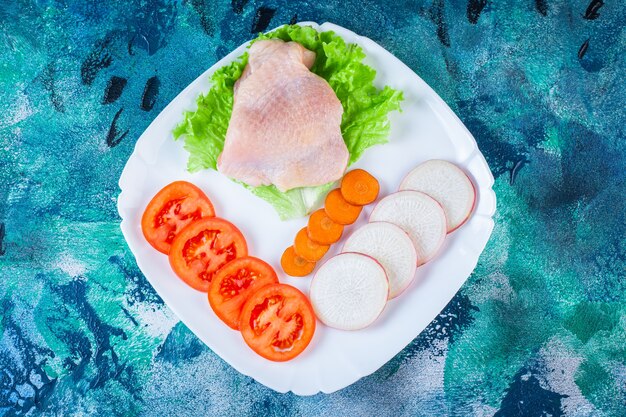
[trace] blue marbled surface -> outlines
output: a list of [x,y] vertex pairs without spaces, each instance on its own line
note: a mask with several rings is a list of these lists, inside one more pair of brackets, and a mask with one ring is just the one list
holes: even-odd
[[[592,0],[456,1],[447,0],[376,2],[371,1],[201,0],[177,1],[0,1],[0,415],[371,415],[626,416],[626,249],[625,32],[626,10],[621,2]],[[442,96],[474,134],[495,175],[499,208],[494,233],[473,275],[449,305],[419,337],[376,373],[337,393],[304,398],[274,392],[233,370],[186,329],[159,299],[138,269],[121,235],[116,209],[117,181],[139,135],[172,98],[214,62],[261,30],[293,21],[330,21],[376,40],[412,68]]]

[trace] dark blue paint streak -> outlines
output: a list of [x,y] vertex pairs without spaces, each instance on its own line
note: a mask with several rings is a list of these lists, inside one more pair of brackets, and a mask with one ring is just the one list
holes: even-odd
[[589,38],[583,42],[580,47],[577,54],[579,60],[583,58],[585,55],[589,46],[590,38]]
[[[133,388],[138,383],[135,379],[132,365],[121,362],[119,356],[113,346],[113,339],[118,338],[126,341],[127,335],[123,330],[103,322],[94,309],[89,303],[86,296],[87,288],[86,282],[82,280],[74,280],[65,285],[51,288],[52,292],[58,294],[65,305],[70,306],[75,310],[95,339],[95,346],[90,346],[89,352],[96,352],[91,361],[96,369],[96,375],[89,379],[89,389],[103,388],[108,381],[114,380],[125,388],[132,396],[136,400],[140,401],[139,392]],[[69,332],[67,336],[69,337],[68,344],[87,345],[84,337]]]
[[469,22],[473,24],[477,23],[482,11],[487,4],[487,0],[469,0],[467,5],[467,9],[466,14]]
[[178,323],[170,332],[164,342],[159,349],[155,359],[177,365],[189,360],[197,357],[208,349],[183,323]]
[[[5,298],[0,305],[1,318],[5,333],[3,336],[10,340],[14,347],[15,352],[19,355],[19,360],[15,360],[8,352],[0,351],[0,410],[4,410],[7,417],[24,415],[34,409],[42,410],[46,405],[48,399],[51,395],[57,382],[57,378],[50,378],[44,370],[48,358],[55,357],[54,352],[47,348],[41,347],[32,342],[26,335],[20,324],[14,320],[11,314],[14,307],[13,302]],[[23,398],[18,391],[19,387],[28,387],[32,394]],[[41,385],[39,387],[31,381],[33,375],[38,376]],[[20,366],[19,362],[25,364]]]
[[65,368],[70,374],[73,381],[78,382],[82,380],[85,376],[85,371],[89,365],[92,358],[93,347],[87,335],[78,331],[72,331],[71,330],[58,332],[57,336],[72,342],[69,347],[71,355],[70,357],[66,357],[63,363]]
[[436,34],[438,38],[442,45],[446,47],[451,47],[450,38],[448,30],[447,23],[445,16],[445,4],[444,0],[434,0],[431,11],[431,17],[432,21],[436,24],[437,28]]
[[117,123],[120,116],[123,111],[123,108],[120,108],[114,117],[112,121],[106,137],[106,143],[109,148],[112,148],[118,145],[122,140],[128,133],[129,129],[124,132],[120,135],[118,135],[118,130]]
[[255,14],[254,19],[252,24],[251,33],[255,34],[266,30],[268,27],[276,11],[276,9],[263,6],[257,9]]
[[493,417],[527,417],[544,416],[561,417],[565,415],[562,407],[561,400],[569,396],[564,395],[542,388],[537,378],[530,369],[523,367],[516,374],[513,381],[509,387],[499,409]]
[[231,0],[231,5],[233,12],[237,14],[241,14],[249,0]]
[[200,19],[200,22],[202,29],[207,36],[213,36],[215,31],[215,23],[213,19],[212,8],[210,3],[205,0],[191,0],[190,2],[194,11],[197,13]]
[[118,256],[111,256],[108,260],[111,264],[116,265],[127,281],[133,284],[129,289],[130,292],[127,293],[127,301],[130,306],[132,306],[137,303],[147,303],[153,305],[159,306],[164,304],[162,300],[137,267],[134,261],[130,263],[125,262],[124,259]]
[[605,4],[602,0],[592,0],[588,6],[583,17],[585,19],[589,20],[593,20],[597,19],[600,15],[598,12],[600,8]]
[[[169,35],[175,28],[178,13],[177,2],[173,1],[155,0],[144,2],[139,2],[138,7],[129,14],[129,18],[127,24],[133,34],[129,45],[134,44],[143,49],[150,55],[154,55],[159,50],[167,45],[167,39]],[[131,45],[128,50],[132,50]]]
[[513,166],[510,172],[509,184],[512,186],[514,185],[515,181],[520,170],[522,168],[529,162],[526,158],[521,160],[517,161]]
[[95,79],[97,75],[101,70],[110,66],[113,60],[113,58],[109,50],[112,40],[109,36],[104,39],[97,41],[88,56],[86,57],[81,66],[81,79],[83,84],[87,85],[91,85]]
[[5,226],[4,222],[0,222],[0,256],[4,255],[6,253],[6,249],[4,245],[4,240],[6,232],[5,230]]
[[127,83],[127,79],[122,77],[112,76],[109,81],[106,87],[102,101],[102,104],[109,104],[117,101],[120,97]]
[[48,91],[50,100],[53,107],[57,112],[63,113],[65,112],[65,108],[62,97],[59,94],[55,86],[55,75],[56,71],[54,63],[50,62],[40,76],[41,80],[46,91]]
[[535,7],[540,14],[544,16],[546,16],[548,11],[548,5],[547,0],[535,0]]
[[154,106],[156,102],[159,93],[160,81],[157,76],[153,76],[147,80],[144,89],[141,101],[141,109],[145,111],[150,111]]

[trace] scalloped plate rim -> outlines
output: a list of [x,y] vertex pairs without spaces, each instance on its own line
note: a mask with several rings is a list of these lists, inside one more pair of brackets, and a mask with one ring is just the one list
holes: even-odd
[[[167,305],[199,338],[240,373],[250,376],[265,385],[279,392],[293,391],[296,395],[311,395],[321,392],[329,393],[341,389],[374,372],[401,350],[387,349],[375,363],[360,364],[339,346],[337,352],[341,353],[344,378],[341,382],[326,382],[318,371],[315,378],[307,378],[310,384],[302,386],[302,378],[298,378],[293,368],[285,368],[284,364],[276,365],[276,369],[281,369],[287,380],[278,382],[255,367],[248,368],[242,365],[237,356],[208,336],[205,330],[188,319],[167,287],[179,287],[179,282],[172,283],[152,272],[148,261],[154,254],[144,255],[146,243],[138,240],[137,224],[131,223],[131,217],[137,217],[137,210],[151,195],[143,195],[139,198],[131,193],[133,188],[139,188],[137,178],[143,172],[142,185],[146,183],[146,177],[155,161],[150,161],[150,155],[160,150],[171,138],[169,132],[158,137],[159,143],[149,142],[155,129],[179,119],[181,115],[173,113],[181,101],[188,101],[189,96],[207,90],[209,74],[239,56],[249,42],[246,42],[216,63],[191,83],[163,109],[138,140],[120,178],[119,184],[121,191],[118,201],[118,210],[122,220],[120,227],[131,251],[135,256],[139,268]],[[444,102],[417,74],[379,45],[370,39],[328,22],[318,25],[312,22],[300,22],[299,25],[309,25],[321,30],[331,30],[379,55],[402,70],[402,75],[412,83],[408,88],[423,89],[423,99],[437,117],[447,122],[442,124],[444,129],[458,129],[457,133],[445,131],[471,149],[462,161],[455,161],[466,167],[477,189],[478,198],[473,217],[483,222],[479,230],[481,240],[456,248],[462,252],[472,248],[471,261],[462,266],[471,269],[463,279],[458,279],[452,287],[432,296],[443,296],[447,300],[428,321],[426,325],[439,313],[458,291],[476,265],[494,226],[492,217],[495,212],[496,200],[492,187],[494,180],[485,159],[479,150],[475,139],[460,120]],[[401,334],[405,346],[422,331],[425,325],[415,334]],[[391,302],[394,310],[400,308],[404,294]],[[272,368],[265,360],[252,354],[265,369]],[[373,152],[369,151],[354,166],[359,167]],[[302,287],[291,278],[281,276],[281,280]],[[448,239],[455,243],[460,235],[455,232]],[[426,273],[427,277],[420,280],[425,281],[433,279]],[[408,288],[413,294],[419,291],[414,288]],[[214,201],[219,196],[209,195]],[[313,343],[307,351],[316,348]],[[311,356],[305,351],[302,356]],[[327,334],[333,330],[324,330]],[[197,299],[197,294],[190,297]],[[465,256],[464,261],[471,257]]]

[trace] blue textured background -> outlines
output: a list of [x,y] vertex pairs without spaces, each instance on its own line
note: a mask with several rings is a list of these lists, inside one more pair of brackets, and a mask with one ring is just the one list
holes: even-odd
[[[132,1],[0,1],[0,414],[8,415],[369,415],[626,416],[626,238],[625,43],[623,2],[594,0],[452,1],[448,0],[375,2],[366,0],[328,1],[246,0]],[[470,280],[425,332],[378,372],[337,393],[306,398],[277,394],[233,370],[194,337],[163,304],[140,273],[121,235],[116,210],[117,180],[137,138],[159,111],[205,69],[255,33],[290,21],[331,21],[376,40],[410,66],[448,102],[476,137],[494,172],[499,205],[494,234]]]

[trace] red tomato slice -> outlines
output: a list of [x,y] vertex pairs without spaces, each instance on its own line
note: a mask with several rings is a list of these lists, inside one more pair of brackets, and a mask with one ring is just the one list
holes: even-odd
[[143,233],[147,241],[156,249],[164,254],[168,254],[172,243],[177,233],[193,221],[201,218],[214,216],[214,208],[208,197],[197,186],[185,181],[176,181],[166,186],[157,193],[149,203],[144,212],[141,224]]
[[239,257],[247,256],[247,247],[245,239],[239,230],[231,223],[223,219],[215,217],[207,217],[192,222],[177,234],[172,244],[169,255],[169,260],[174,272],[190,286],[200,291],[207,292],[212,278],[217,271],[227,263]]
[[218,270],[211,282],[208,294],[209,303],[218,317],[231,328],[238,330],[240,314],[245,302],[253,292],[265,285],[278,283],[277,275],[271,266],[260,259],[253,257],[243,257],[231,261]]
[[271,284],[262,287],[252,294],[244,306],[241,314],[239,327],[246,343],[259,355],[272,361],[286,361],[292,359],[301,353],[307,346],[311,340],[315,331],[316,321],[313,310],[309,301],[303,293],[294,287],[284,284]]

